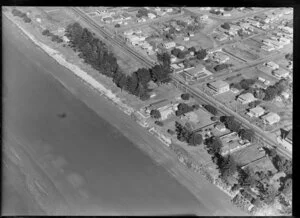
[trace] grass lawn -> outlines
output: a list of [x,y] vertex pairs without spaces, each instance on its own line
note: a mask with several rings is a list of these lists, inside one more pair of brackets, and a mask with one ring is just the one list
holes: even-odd
[[260,147],[256,144],[252,144],[252,145],[246,147],[233,153],[232,155],[237,163],[241,165],[244,165],[250,163],[250,162],[255,160],[263,156],[264,154],[265,153],[261,152],[257,149]]

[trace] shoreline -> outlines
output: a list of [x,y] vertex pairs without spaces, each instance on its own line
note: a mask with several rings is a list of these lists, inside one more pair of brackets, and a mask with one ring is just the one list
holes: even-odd
[[[50,47],[39,41],[33,35],[23,28],[23,27],[8,16],[6,16],[9,20],[15,24],[25,35],[28,38],[38,47],[42,49],[47,55],[51,57],[62,66],[73,72],[76,76],[78,78],[87,85],[91,88],[97,91],[97,93],[104,97],[115,105],[132,119],[130,116],[136,112],[133,108],[127,105],[110,90],[104,87],[103,85],[77,66],[65,60],[64,55],[58,51]],[[185,155],[179,154],[174,150],[172,149],[172,145],[168,148],[170,150],[174,153],[182,164],[193,171],[199,173],[207,179],[206,173],[203,168],[196,165],[187,157]],[[215,179],[212,179],[211,183],[219,189],[226,193],[232,200],[232,195],[229,194],[227,190],[223,189],[219,184],[217,184]],[[192,162],[192,167],[188,167],[187,164],[188,162]],[[160,137],[157,135],[156,137],[161,141]],[[136,120],[134,121],[141,126]],[[148,128],[143,127],[147,130]],[[55,77],[57,76],[52,75]]]

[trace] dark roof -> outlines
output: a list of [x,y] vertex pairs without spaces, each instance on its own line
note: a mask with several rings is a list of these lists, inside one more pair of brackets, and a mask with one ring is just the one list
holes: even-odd
[[292,141],[292,130],[290,130],[286,137],[288,139],[291,141]]

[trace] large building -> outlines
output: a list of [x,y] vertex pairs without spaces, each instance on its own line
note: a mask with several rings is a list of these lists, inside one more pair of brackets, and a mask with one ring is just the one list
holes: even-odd
[[214,82],[208,84],[209,89],[210,88],[217,93],[220,93],[218,94],[226,92],[230,90],[229,85],[228,83],[221,80],[218,80]]
[[252,93],[247,93],[240,95],[237,100],[241,103],[243,104],[247,104],[256,100],[256,99],[253,95]]
[[185,80],[188,81],[196,81],[200,79],[204,78],[212,74],[212,73],[207,70],[206,70],[204,66],[198,66],[200,67],[193,68],[189,70],[185,70],[184,72]]
[[272,125],[280,121],[280,116],[277,114],[273,112],[271,112],[266,115],[262,116],[262,121],[263,119],[264,124]]

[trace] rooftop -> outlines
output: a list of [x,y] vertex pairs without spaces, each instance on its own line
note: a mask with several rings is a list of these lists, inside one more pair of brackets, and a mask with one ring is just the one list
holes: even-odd
[[261,114],[265,112],[265,111],[262,107],[258,106],[256,106],[256,107],[249,110],[251,112],[257,114]]
[[218,89],[220,89],[221,88],[230,85],[228,83],[221,80],[217,80],[217,81],[210,83],[209,84],[214,87]]

